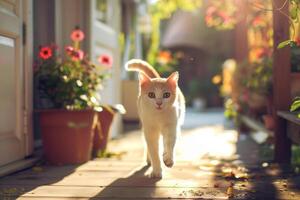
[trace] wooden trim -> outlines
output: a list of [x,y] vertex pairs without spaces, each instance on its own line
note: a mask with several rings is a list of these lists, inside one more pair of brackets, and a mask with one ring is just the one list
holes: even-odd
[[54,5],[55,3],[54,7],[55,11],[54,9],[55,16],[54,17],[55,37],[55,44],[62,46],[63,42],[62,29],[62,22],[63,24],[62,15],[62,1],[60,0],[55,0]]
[[251,118],[245,115],[241,115],[241,117],[240,117],[242,122],[248,127],[254,130],[259,131],[266,133],[270,136],[273,136],[274,135],[273,132],[265,128],[264,124],[260,122],[257,120]]
[[298,72],[292,72],[290,75],[292,79],[300,79],[300,73]]
[[24,74],[24,102],[23,125],[25,138],[25,155],[28,156],[32,154],[33,150],[33,120],[32,116],[33,106],[33,69],[32,71],[33,62],[33,16],[32,12],[33,4],[32,0],[25,0],[23,7],[23,19],[26,26],[26,35],[22,34],[27,38],[23,38],[26,40],[25,46],[23,46],[24,51],[23,52]]
[[300,119],[294,114],[290,112],[286,111],[279,111],[277,112],[278,116],[279,116],[287,120],[288,121],[292,122],[298,125],[300,125]]
[[236,5],[239,9],[238,16],[236,17],[240,19],[238,23],[236,25],[234,30],[235,38],[235,44],[234,42],[235,48],[235,61],[236,59],[238,63],[244,62],[248,57],[249,50],[248,43],[248,30],[247,17],[247,13],[248,7],[247,9],[248,2],[244,0],[236,0]]
[[277,114],[284,119],[287,120],[287,134],[290,140],[295,143],[300,144],[300,118],[298,118],[296,113],[292,113],[287,111],[278,111]]
[[[273,113],[275,121],[275,149],[274,158],[276,162],[283,163],[289,163],[291,158],[291,142],[287,136],[286,120],[282,119],[277,115],[277,111],[282,110],[288,110],[290,102],[290,93],[291,89],[290,82],[290,50],[288,47],[281,49],[277,49],[278,44],[283,41],[290,38],[289,31],[290,27],[289,20],[286,16],[274,9],[273,14],[274,45],[273,66],[273,95],[274,111]],[[273,4],[276,8],[284,4],[285,0],[274,0]],[[280,10],[288,15],[289,15],[289,3],[286,3],[285,7]]]
[[2,177],[13,173],[18,171],[26,169],[33,166],[42,158],[39,157],[35,157],[33,158],[25,159],[14,162],[0,167],[0,177]]

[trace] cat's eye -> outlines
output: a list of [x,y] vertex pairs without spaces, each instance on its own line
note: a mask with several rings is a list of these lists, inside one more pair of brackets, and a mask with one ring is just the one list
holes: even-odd
[[169,98],[170,97],[170,93],[168,92],[166,92],[163,94],[163,98]]
[[153,92],[149,92],[148,95],[149,98],[155,98],[155,93]]

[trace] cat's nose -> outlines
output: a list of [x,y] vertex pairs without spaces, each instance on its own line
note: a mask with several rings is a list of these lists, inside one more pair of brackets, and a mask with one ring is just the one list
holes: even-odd
[[162,105],[162,102],[156,102],[157,105],[160,106]]

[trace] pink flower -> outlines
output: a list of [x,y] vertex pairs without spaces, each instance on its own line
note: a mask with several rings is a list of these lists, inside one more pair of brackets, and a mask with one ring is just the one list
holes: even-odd
[[71,56],[72,60],[74,61],[78,61],[82,60],[84,56],[84,52],[81,50],[74,50]]
[[67,53],[67,54],[71,56],[74,51],[74,48],[71,46],[67,46],[65,49],[65,50]]
[[70,36],[72,40],[78,42],[83,40],[85,36],[83,32],[84,31],[82,31],[79,29],[75,29],[71,34],[71,36]]
[[229,16],[227,15],[228,14],[223,11],[219,11],[219,13],[218,13],[220,17],[225,21],[223,22],[227,22],[229,20]]
[[84,52],[81,50],[77,50],[75,49],[71,46],[67,46],[65,49],[65,50],[68,56],[69,55],[73,61],[78,61],[82,60],[84,56]]
[[111,66],[112,68],[113,60],[111,56],[106,54],[103,54],[98,57],[98,61],[100,64],[110,68]]
[[212,6],[210,6],[206,11],[206,15],[210,15],[208,16],[214,15],[212,14],[216,11],[216,7]]

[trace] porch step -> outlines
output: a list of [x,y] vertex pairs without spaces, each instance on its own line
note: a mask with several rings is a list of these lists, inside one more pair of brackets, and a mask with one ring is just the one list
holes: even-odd
[[32,166],[40,160],[40,157],[38,156],[30,158],[29,158],[17,161],[14,162],[1,167],[0,168],[0,177],[2,177],[16,172],[19,171],[26,169]]

